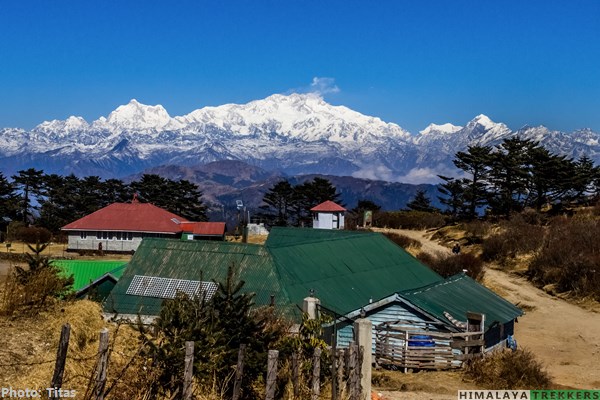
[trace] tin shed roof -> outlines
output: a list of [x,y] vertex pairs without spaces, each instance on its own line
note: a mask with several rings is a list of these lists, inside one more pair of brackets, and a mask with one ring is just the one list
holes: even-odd
[[186,222],[181,222],[181,228],[183,232],[188,233],[192,233],[196,235],[209,236],[221,236],[225,234],[226,226],[225,222]]
[[464,320],[467,311],[486,314],[485,323],[486,330],[495,322],[506,323],[524,314],[519,308],[472,279],[463,273],[448,278],[444,281],[435,283],[421,288],[404,291],[398,294],[411,303],[441,320],[451,323],[444,314],[445,311],[458,320]]
[[109,272],[114,278],[119,279],[123,273],[124,268],[128,261],[107,261],[75,260],[53,260],[52,264],[61,269],[62,273],[66,276],[73,275],[74,279],[73,289],[77,292],[91,283],[95,281]]
[[323,306],[340,314],[344,314],[356,310],[372,301],[377,301],[395,292],[424,286],[443,280],[442,277],[413,257],[403,249],[379,233],[289,228],[273,227],[265,245],[272,257],[283,285],[291,300],[300,301],[313,290]]
[[149,203],[144,203],[134,202],[132,203],[114,203],[82,218],[66,225],[61,228],[63,230],[85,230],[108,231],[121,231],[142,232],[165,233],[177,233],[181,232],[181,228],[180,223],[188,220],[154,205]]
[[134,255],[125,272],[105,302],[103,309],[107,312],[125,314],[158,315],[164,298],[130,295],[127,291],[135,275],[207,282],[215,281],[222,282],[226,279],[228,267],[233,264],[236,272],[245,283],[242,291],[257,293],[254,302],[258,305],[266,305],[270,303],[270,296],[274,294],[276,305],[281,306],[289,305],[286,293],[280,285],[271,257],[263,246],[259,245],[212,241],[182,241],[171,239],[145,238]]

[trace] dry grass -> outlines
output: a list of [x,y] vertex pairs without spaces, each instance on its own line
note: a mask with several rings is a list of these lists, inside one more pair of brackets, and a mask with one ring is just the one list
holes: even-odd
[[464,381],[463,374],[459,371],[423,371],[412,373],[404,373],[399,371],[383,370],[373,371],[372,380],[374,391],[397,392],[420,392],[455,395],[459,389],[476,389],[480,388],[476,383]]
[[552,385],[551,379],[544,367],[534,356],[532,352],[525,350],[510,351],[510,350],[499,351],[480,359],[473,360],[467,364],[464,373],[466,377],[481,385],[487,389],[499,390],[522,389],[549,389]]
[[[66,323],[71,324],[71,334],[65,371],[63,387],[75,390],[79,393],[78,397],[82,399],[94,370],[98,348],[98,336],[101,328],[109,328],[111,348],[110,366],[108,372],[109,386],[138,350],[137,332],[127,326],[119,326],[105,322],[102,318],[99,304],[85,300],[72,302],[62,302],[55,307],[34,317],[8,318],[0,318],[0,330],[4,333],[0,337],[0,382],[8,382],[14,387],[47,388],[51,380],[61,328]],[[130,375],[127,380],[129,384],[135,377]]]

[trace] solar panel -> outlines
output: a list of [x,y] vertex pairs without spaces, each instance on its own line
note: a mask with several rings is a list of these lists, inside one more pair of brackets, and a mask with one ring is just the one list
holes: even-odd
[[125,294],[130,295],[168,299],[172,299],[176,297],[177,292],[182,292],[191,297],[202,295],[208,300],[214,295],[218,287],[217,283],[210,282],[187,280],[137,275],[135,275],[132,280]]

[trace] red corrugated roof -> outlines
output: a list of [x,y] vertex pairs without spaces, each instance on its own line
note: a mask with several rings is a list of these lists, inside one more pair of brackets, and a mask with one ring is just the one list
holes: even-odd
[[346,211],[346,209],[332,201],[328,200],[312,208],[311,211],[320,212],[339,212]]
[[181,232],[181,222],[187,222],[187,220],[177,215],[149,203],[144,203],[135,202],[131,203],[114,203],[78,220],[64,226],[61,230],[86,230],[109,231],[122,231],[143,232],[166,233],[177,233]]
[[224,222],[185,222],[181,225],[183,232],[192,233],[195,235],[207,235],[222,236],[225,232],[226,226]]

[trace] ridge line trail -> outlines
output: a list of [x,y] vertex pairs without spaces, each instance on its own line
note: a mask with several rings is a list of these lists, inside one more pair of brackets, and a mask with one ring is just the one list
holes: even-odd
[[[583,389],[600,389],[600,313],[588,310],[551,295],[535,287],[523,277],[489,267],[485,269],[484,284],[509,301],[521,307],[525,313],[515,325],[515,337],[519,346],[531,350],[539,361],[543,363],[555,383],[564,386]],[[423,245],[422,250],[429,252],[450,252],[450,250],[429,239],[429,234],[424,231],[415,231],[400,229],[385,229],[389,231],[404,235],[420,241]],[[595,308],[600,311],[600,306]]]

